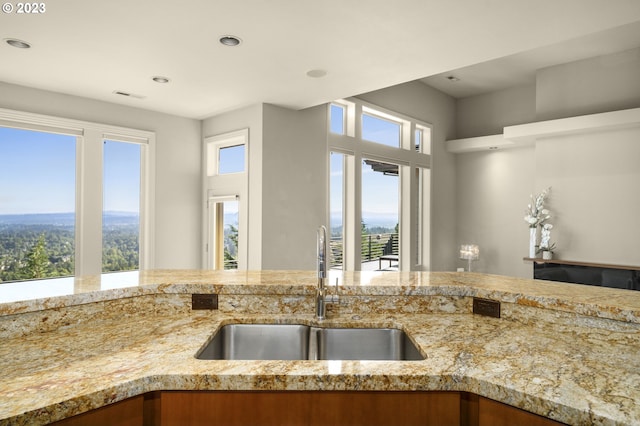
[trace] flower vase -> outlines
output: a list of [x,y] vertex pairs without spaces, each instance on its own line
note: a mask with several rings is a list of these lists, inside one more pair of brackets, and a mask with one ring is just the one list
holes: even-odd
[[537,227],[529,227],[530,231],[529,252],[529,257],[531,258],[535,258],[536,256],[537,242]]
[[552,260],[553,256],[553,253],[550,251],[545,250],[542,254],[543,254],[543,259],[546,260]]

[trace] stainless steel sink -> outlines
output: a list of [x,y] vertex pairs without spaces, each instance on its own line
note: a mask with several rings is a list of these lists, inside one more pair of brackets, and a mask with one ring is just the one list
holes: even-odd
[[405,332],[399,329],[383,328],[315,328],[311,330],[317,334],[317,347],[318,359],[329,360],[420,360],[425,359]]
[[255,360],[420,360],[425,359],[404,331],[390,328],[325,328],[300,325],[270,324],[230,324],[222,327],[209,343],[204,346],[195,357],[199,359]]

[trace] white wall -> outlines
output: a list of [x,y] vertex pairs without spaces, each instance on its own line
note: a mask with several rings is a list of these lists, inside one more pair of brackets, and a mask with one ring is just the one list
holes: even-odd
[[[535,150],[532,146],[527,148],[493,151],[484,151],[466,154],[458,154],[456,163],[457,177],[456,197],[458,209],[456,213],[457,230],[456,244],[478,244],[480,249],[480,259],[474,262],[471,270],[520,277],[531,277],[532,267],[521,260],[527,255],[529,233],[524,218],[524,212],[534,186],[536,166],[535,157]],[[467,268],[467,261],[457,260],[457,266]]]
[[156,171],[155,184],[156,188],[155,211],[155,268],[200,268],[200,225],[201,179],[200,152],[201,142],[200,121],[99,101],[14,85],[0,82],[0,107],[15,110],[152,131],[156,132]]
[[[640,224],[637,219],[640,208],[640,127],[572,136],[548,138],[536,144],[536,187],[552,186],[551,206],[557,213],[552,239],[557,241],[558,249],[557,254],[566,259],[633,265],[640,265]],[[536,111],[539,119],[549,119],[640,107],[640,48],[547,68],[537,72]]]
[[541,188],[552,186],[549,205],[555,213],[553,221],[552,241],[557,241],[556,255],[565,259],[627,265],[640,265],[640,127],[542,140],[536,144],[536,186]]
[[432,124],[434,129],[432,141],[432,170],[431,217],[431,270],[455,270],[457,254],[455,238],[456,230],[455,212],[457,207],[455,194],[456,188],[455,156],[447,152],[445,146],[445,140],[454,138],[455,132],[455,100],[449,96],[420,82],[412,82],[360,95],[358,98],[382,107],[420,120]]
[[263,240],[262,269],[316,269],[316,230],[319,225],[327,225],[327,197],[328,175],[327,136],[327,110],[325,105],[300,111],[295,111],[271,105],[264,105],[263,160],[263,207],[262,214]]
[[[547,205],[553,214],[552,241],[557,243],[556,256],[563,259],[621,264],[640,265],[640,252],[637,247],[640,236],[637,214],[640,209],[640,192],[637,188],[640,181],[640,126],[636,128],[538,140],[534,147],[508,150],[458,154],[456,164],[456,188],[458,207],[456,221],[458,243],[472,241],[480,244],[480,259],[475,266],[479,272],[531,277],[532,266],[521,261],[528,255],[528,229],[523,217],[530,193],[537,193],[549,186],[553,188]],[[640,49],[551,67],[538,71],[535,94],[527,86],[458,101],[458,137],[480,136],[529,117],[531,121],[552,119],[640,106]],[[534,118],[527,105],[536,104]],[[487,110],[504,112],[504,114],[487,114]],[[512,107],[521,112],[515,114],[508,112]]]
[[461,99],[456,102],[456,139],[501,134],[506,126],[528,123],[534,121],[536,117],[536,84],[519,86]]
[[536,95],[536,112],[538,120],[544,120],[640,107],[640,47],[614,54],[592,58],[539,70],[537,74]]

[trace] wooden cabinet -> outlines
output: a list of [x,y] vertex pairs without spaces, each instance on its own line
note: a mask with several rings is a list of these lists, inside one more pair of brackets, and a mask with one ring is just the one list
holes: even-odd
[[445,392],[395,391],[391,392],[359,391],[161,391],[135,397],[54,423],[59,426],[94,425],[135,426],[183,426],[207,424],[232,426],[255,425],[267,426],[274,425],[331,425],[368,426],[396,424],[406,426],[416,425],[491,426],[515,425],[524,426],[553,426],[561,423],[479,396],[464,392]]
[[562,423],[504,404],[484,397],[478,397],[478,426],[509,426],[513,425],[528,426],[547,426],[562,425]]
[[144,422],[144,396],[141,395],[118,402],[75,416],[53,423],[55,426],[84,426],[88,425],[95,426],[143,426]]
[[564,424],[547,418],[486,398],[473,394],[467,393],[463,393],[461,398],[462,416],[461,426],[511,426],[515,425],[522,426],[556,426]]
[[335,391],[237,392],[187,392],[174,391],[160,393],[160,426],[180,426],[200,424],[221,424],[229,426],[258,425],[266,426],[275,425],[337,425],[368,426],[398,424],[407,426],[416,425],[460,425],[460,394],[455,392],[359,392]]

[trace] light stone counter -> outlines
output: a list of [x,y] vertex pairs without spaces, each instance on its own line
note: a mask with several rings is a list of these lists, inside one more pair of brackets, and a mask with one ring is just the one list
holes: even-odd
[[[236,322],[274,322],[313,324],[314,271],[211,272],[201,271],[150,271],[119,276],[89,277],[75,280],[65,295],[23,297],[27,300],[8,302],[0,284],[0,424],[44,424],[154,390],[444,390],[471,392],[570,424],[639,424],[640,416],[640,292],[466,273],[333,273],[329,282],[339,281],[340,304],[331,308],[326,325],[393,327],[405,329],[426,357],[425,361],[199,361],[193,357],[221,325]],[[471,314],[472,296],[502,301],[502,319]],[[218,293],[220,306],[218,311],[190,311],[191,293]]]

